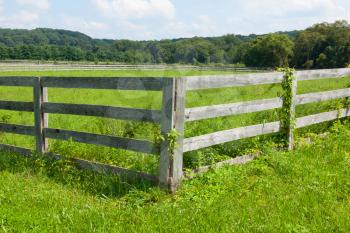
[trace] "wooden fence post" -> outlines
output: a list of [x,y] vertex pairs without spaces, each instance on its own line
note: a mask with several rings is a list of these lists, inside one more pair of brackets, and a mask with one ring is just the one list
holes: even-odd
[[291,97],[290,102],[288,127],[288,131],[287,135],[288,139],[288,150],[293,150],[295,145],[294,134],[295,127],[296,121],[296,107],[297,87],[297,80],[295,76],[293,74],[291,86],[291,91],[290,95]]
[[46,139],[43,132],[44,128],[48,128],[48,114],[43,113],[43,103],[48,101],[48,90],[42,86],[40,77],[39,77],[35,80],[34,89],[34,117],[35,125],[36,145],[36,149],[37,153],[43,154],[47,152],[48,150],[48,139]]
[[[184,129],[185,96],[186,94],[186,78],[168,78],[164,79],[162,113],[162,117],[161,132],[165,139],[161,144],[160,159],[159,182],[160,187],[167,189],[172,192],[175,192],[182,179],[183,173],[183,151]],[[175,129],[179,135],[177,138],[177,146],[172,152],[169,143],[165,136]]]

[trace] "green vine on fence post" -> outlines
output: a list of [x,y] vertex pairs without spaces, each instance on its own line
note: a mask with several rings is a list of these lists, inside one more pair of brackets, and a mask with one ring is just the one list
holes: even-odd
[[278,71],[284,73],[282,84],[282,92],[281,97],[283,101],[283,105],[281,111],[280,109],[280,114],[281,130],[284,136],[286,147],[291,151],[294,147],[294,132],[296,127],[295,104],[296,95],[297,87],[297,81],[294,74],[295,70],[292,68],[279,68]]
[[164,135],[163,136],[160,132],[155,135],[154,136],[155,139],[154,140],[157,146],[160,148],[160,144],[165,141],[167,142],[168,146],[168,150],[171,156],[172,154],[173,156],[175,149],[179,148],[178,147],[178,143],[177,142],[180,135],[176,129],[172,129],[168,134]]

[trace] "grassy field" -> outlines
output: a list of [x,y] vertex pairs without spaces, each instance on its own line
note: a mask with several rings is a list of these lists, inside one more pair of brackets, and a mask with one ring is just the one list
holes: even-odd
[[[161,92],[131,91],[91,90],[49,88],[49,102],[75,103],[120,106],[153,109],[160,109],[161,103]],[[158,157],[108,148],[74,143],[69,141],[50,140],[50,151],[67,156],[72,156],[144,171],[156,174],[158,167]],[[159,126],[148,123],[140,123],[91,117],[72,116],[55,114],[50,114],[49,127],[120,136],[153,140],[155,135],[159,130]],[[262,85],[245,87],[193,91],[187,92],[186,107],[192,107],[235,102],[258,99],[277,97],[281,91],[280,85]],[[187,168],[191,168],[208,164],[259,149],[266,140],[271,140],[271,135],[259,138],[243,140],[185,154],[185,164]],[[226,129],[278,120],[278,114],[276,110],[255,113],[186,123],[185,137],[190,137]],[[229,73],[230,72],[206,71],[187,71],[170,70],[166,71],[84,71],[30,72],[1,72],[0,76],[79,76],[116,77],[120,76],[131,77],[172,77]],[[307,93],[348,87],[350,83],[350,78],[315,81],[299,82],[298,93]],[[32,88],[0,87],[0,100],[32,101]],[[0,111],[0,122],[29,125],[33,125],[33,114],[7,111]],[[329,101],[318,104],[310,104],[297,107],[298,116],[316,113],[337,108],[340,101]],[[34,149],[34,138],[7,134],[1,134],[0,142]],[[319,132],[325,131],[330,124],[327,123],[299,131],[303,133],[315,130]]]
[[226,167],[216,171],[212,171],[192,181],[185,181],[176,195],[167,195],[158,189],[142,183],[131,185],[120,181],[118,177],[102,176],[84,171],[75,170],[68,162],[54,162],[41,158],[24,158],[13,154],[1,153],[0,160],[0,232],[180,232],[328,232],[342,232],[346,233],[350,231],[350,146],[349,142],[350,128],[337,124],[327,138],[314,138],[314,145],[305,144],[300,138],[296,151],[284,152],[275,151],[268,145],[263,149],[265,155],[244,166]]

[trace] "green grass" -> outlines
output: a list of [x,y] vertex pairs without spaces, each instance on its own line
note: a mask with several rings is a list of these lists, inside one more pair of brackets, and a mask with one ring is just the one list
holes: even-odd
[[263,156],[246,165],[227,167],[208,173],[191,181],[185,181],[176,195],[169,195],[154,187],[141,183],[127,184],[117,177],[100,175],[74,169],[68,162],[54,162],[39,158],[23,158],[14,154],[2,153],[0,159],[0,232],[128,232],[279,232],[342,232],[346,233],[350,231],[350,145],[348,141],[350,134],[350,127],[337,124],[327,138],[314,138],[314,145],[307,145],[300,140],[296,150],[292,152],[275,151],[269,146],[265,147]]
[[[161,108],[161,92],[69,89],[68,89],[49,88],[49,102],[92,104],[157,109]],[[54,140],[50,140],[50,150],[63,155],[77,157],[157,174],[158,166],[158,157],[110,148]],[[155,132],[159,131],[159,126],[148,123],[141,123],[91,117],[86,117],[54,114],[50,114],[49,127],[110,135],[152,140],[154,139]],[[194,91],[187,92],[186,104],[187,108],[210,105],[277,97],[281,91],[280,85],[261,85],[255,86],[228,88]],[[278,120],[278,113],[275,109],[256,113],[225,117],[186,123],[185,136],[190,137],[227,129]],[[212,163],[254,150],[258,150],[265,140],[269,140],[272,136],[243,140],[185,154],[185,166],[191,168]],[[119,76],[134,77],[147,77],[152,76],[163,77],[217,74],[229,72],[207,71],[189,71],[168,70],[164,71],[77,71],[37,72],[2,72],[0,76],[84,76],[115,77]],[[350,77],[347,78],[300,82],[298,88],[298,94],[344,88],[349,87]],[[0,92],[0,100],[32,101],[33,96],[31,88],[1,87]],[[29,125],[34,125],[34,117],[32,113],[0,111],[0,122]],[[339,100],[298,106],[296,115],[301,116],[336,109],[339,102]],[[34,139],[30,137],[6,134],[1,134],[0,143],[10,144],[28,148],[34,148]],[[321,132],[326,130],[330,124],[326,123],[298,131],[303,133],[313,130]]]

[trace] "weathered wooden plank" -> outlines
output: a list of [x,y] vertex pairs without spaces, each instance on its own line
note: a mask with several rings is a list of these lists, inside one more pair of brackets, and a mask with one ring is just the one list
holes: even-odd
[[164,140],[161,144],[159,175],[159,180],[160,186],[174,192],[181,181],[183,169],[183,150],[182,152],[183,145],[184,120],[185,98],[185,78],[178,79],[172,78],[173,79],[168,79],[164,82],[162,106],[162,113],[161,134],[166,137],[174,129],[180,134],[177,141],[178,147],[173,151],[171,151],[170,145],[168,140]]
[[184,142],[184,152],[192,151],[220,144],[237,140],[266,134],[275,133],[280,131],[280,122],[274,122],[270,123],[262,124],[257,125],[249,126],[222,131],[204,135],[185,139]]
[[43,154],[43,153],[47,152],[48,148],[48,141],[45,137],[43,133],[43,129],[47,127],[48,127],[48,123],[47,114],[44,113],[43,108],[43,103],[45,103],[48,99],[48,97],[47,88],[43,87],[41,82],[41,78],[40,77],[36,79],[33,90],[34,104],[34,119],[35,125],[36,147],[36,151]]
[[[140,179],[149,181],[154,184],[158,184],[158,179],[156,176],[146,173],[142,172],[123,168],[95,162],[80,159],[76,158],[67,158],[63,156],[55,154],[50,152],[45,154],[46,155],[53,158],[57,160],[68,159],[75,163],[78,168],[83,169],[89,170],[100,173],[107,174],[113,174],[120,175],[129,179]],[[3,151],[11,152],[15,153],[29,157],[33,155],[33,151],[29,149],[8,145],[0,144],[0,150]]]
[[180,78],[175,80],[175,89],[174,114],[174,126],[173,126],[175,130],[178,134],[177,140],[176,142],[177,146],[174,150],[172,156],[172,162],[170,171],[171,177],[170,176],[171,182],[170,191],[175,192],[180,184],[183,176],[183,148],[184,136],[185,114],[185,109],[186,87],[186,78]]
[[281,83],[283,74],[279,72],[270,72],[268,73],[261,73],[239,74],[226,75],[206,76],[198,76],[188,77],[187,84],[187,90],[197,90],[202,89],[219,88],[239,86],[257,85],[266,84],[272,84]]
[[206,173],[207,172],[210,170],[214,169],[218,169],[224,166],[229,165],[227,166],[234,165],[241,165],[250,162],[255,159],[259,155],[243,155],[245,156],[241,156],[237,157],[224,161],[216,163],[212,165],[205,166],[197,168],[185,173],[185,177],[188,179],[192,179],[194,176]]
[[10,101],[0,101],[0,109],[4,110],[19,111],[33,112],[34,110],[33,102],[28,102]]
[[348,68],[342,68],[338,69],[331,69],[313,70],[297,71],[296,70],[295,75],[298,81],[315,80],[333,78],[340,78],[348,76],[350,76],[350,69]]
[[120,175],[127,178],[128,179],[138,179],[150,181],[153,184],[158,184],[158,177],[147,173],[137,171],[109,165],[99,163],[75,158],[74,158],[70,160],[76,163],[79,168],[90,170],[101,173],[107,174],[111,174]]
[[21,86],[26,87],[33,86],[35,81],[35,78],[31,77],[0,77],[0,86]]
[[299,95],[298,94],[297,99],[296,101],[298,105],[312,103],[326,101],[334,99],[350,97],[350,88],[346,88],[348,89],[341,89],[329,91],[312,93],[305,94]]
[[226,104],[216,105],[210,106],[191,108],[185,110],[185,118],[187,122],[193,121],[227,116],[262,111],[279,108],[283,107],[282,106],[282,102],[281,98],[275,98],[271,99],[258,100]]
[[53,103],[44,103],[43,108],[44,112],[48,113],[65,114],[79,115],[88,116],[94,116],[101,117],[118,119],[127,120],[143,121],[150,122],[159,123],[161,118],[161,112],[157,110],[138,109],[134,108],[129,108],[106,106],[91,105],[79,104],[75,104]]
[[56,129],[46,128],[48,129],[44,129],[44,133],[45,137],[53,139],[63,140],[67,140],[71,139],[76,142],[97,145],[112,147],[128,150],[145,153],[150,154],[159,154],[159,151],[156,146],[152,143],[148,141],[133,139],[118,137],[103,135],[88,133]]
[[141,90],[160,91],[162,88],[163,78],[132,78],[134,77],[126,78],[110,78],[88,77],[42,77],[42,83],[44,87],[69,88],[77,88],[100,89],[108,89],[131,90]]
[[296,119],[296,126],[297,128],[301,128],[312,125],[324,122],[335,120],[339,118],[342,118],[350,116],[350,109],[348,108],[346,109],[342,109],[328,112],[312,115],[299,118]]
[[10,124],[0,123],[0,132],[10,133],[17,134],[26,135],[35,136],[35,131],[33,126],[18,125],[14,124]]
[[26,156],[31,156],[33,154],[32,150],[24,148],[14,146],[10,145],[0,144],[0,150],[3,151],[11,152],[20,154]]

